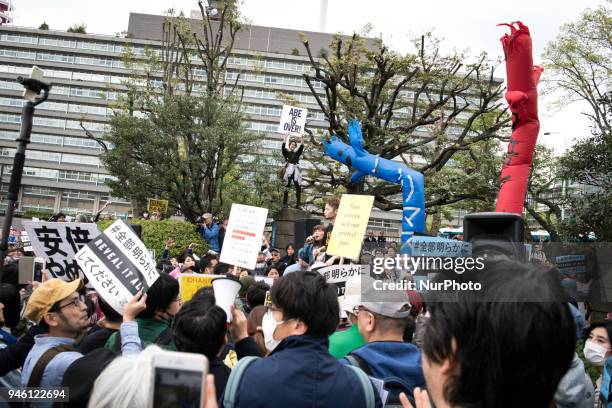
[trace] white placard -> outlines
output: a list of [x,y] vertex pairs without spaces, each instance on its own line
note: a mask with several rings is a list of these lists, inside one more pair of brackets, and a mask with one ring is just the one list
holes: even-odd
[[139,239],[130,227],[122,220],[117,220],[100,235],[76,254],[76,260],[91,284],[110,306],[121,314],[124,306],[134,294],[140,290],[145,291],[159,278],[159,274],[155,268],[155,263],[143,242]]
[[323,276],[328,283],[334,283],[338,289],[337,296],[344,296],[346,283],[352,277],[361,275],[363,271],[363,265],[347,264],[345,265],[334,265],[318,269],[317,272]]
[[220,262],[252,270],[256,265],[257,255],[261,249],[263,233],[267,219],[268,209],[264,208],[250,206],[234,203],[232,205],[229,219],[220,257]]
[[45,259],[46,267],[52,277],[70,281],[85,276],[75,259],[75,254],[93,239],[101,234],[95,223],[67,223],[23,221],[23,225],[25,229],[22,233],[22,242],[28,242],[36,256]]
[[308,110],[304,108],[286,105],[283,106],[283,108],[280,123],[278,129],[278,133],[286,134],[288,133],[293,136],[300,136],[304,134],[305,123]]

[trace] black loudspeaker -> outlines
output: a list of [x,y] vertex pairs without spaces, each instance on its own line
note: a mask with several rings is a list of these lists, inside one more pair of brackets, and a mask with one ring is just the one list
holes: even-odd
[[321,224],[321,220],[317,219],[303,219],[301,220],[296,220],[294,230],[294,245],[296,249],[296,252],[304,246],[306,238],[312,234],[314,226]]
[[524,238],[524,223],[523,219],[520,215],[511,213],[486,212],[466,215],[463,222],[463,227],[464,241],[472,243],[472,256],[481,256],[485,254],[502,254],[525,261]]
[[139,224],[129,224],[132,229],[139,239],[142,241],[142,226]]

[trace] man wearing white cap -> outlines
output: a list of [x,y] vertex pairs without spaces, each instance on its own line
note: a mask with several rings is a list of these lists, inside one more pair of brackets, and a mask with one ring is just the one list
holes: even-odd
[[210,252],[214,252],[216,254],[220,253],[219,238],[219,227],[213,220],[213,215],[210,213],[206,213],[202,215],[201,219],[203,222],[198,221],[196,232],[200,234],[207,243],[208,243]]
[[351,325],[347,330],[337,332],[331,335],[329,339],[329,350],[330,354],[339,359],[344,357],[352,351],[366,344],[365,340],[359,332],[357,321],[357,317],[353,312],[354,308],[361,304],[361,276],[354,276],[348,279],[345,286],[345,293],[343,297],[339,297],[341,311],[345,313]]
[[[399,391],[407,392],[407,395],[412,395],[414,387],[425,387],[425,382],[422,367],[420,350],[413,344],[404,342],[403,335],[410,312],[411,307],[407,292],[399,291],[393,295],[394,301],[380,302],[370,302],[364,301],[353,309],[353,313],[357,315],[357,322],[359,331],[368,344],[354,350],[346,357],[340,360],[343,364],[360,366],[370,376],[379,379],[384,379],[392,377],[399,378],[403,383],[394,394],[393,389],[389,398],[397,398]],[[363,298],[367,300],[368,296],[364,294]]]

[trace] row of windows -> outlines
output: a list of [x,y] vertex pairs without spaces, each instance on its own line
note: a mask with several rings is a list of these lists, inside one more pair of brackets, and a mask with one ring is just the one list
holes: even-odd
[[[82,130],[80,125],[81,121],[43,117],[34,117],[33,122],[34,126],[40,126],[67,129],[73,129]],[[102,123],[82,121],[83,126],[88,130],[93,131],[104,132],[110,130],[110,125]],[[20,115],[0,113],[0,123],[7,123],[20,124]]]
[[[226,80],[231,81],[235,80],[239,77],[241,81],[251,82],[255,82],[267,84],[273,84],[297,87],[308,88],[308,86],[304,80],[300,77],[282,76],[267,74],[241,73],[233,71],[226,71]],[[324,87],[323,83],[319,81],[313,81],[313,87],[316,88],[323,89]]]
[[[244,96],[249,98],[260,99],[265,99],[277,101],[280,99],[278,92],[268,90],[252,88],[244,88]],[[313,96],[304,94],[296,94],[298,93],[289,95],[299,102],[303,103],[312,104],[316,104],[316,100]],[[231,90],[231,87],[226,87],[224,90],[225,95],[227,96]]]
[[[2,33],[0,36],[0,41],[36,45],[50,46],[61,48],[67,48],[89,50],[120,54],[127,50],[125,45],[111,42],[105,42],[87,41],[57,37],[38,36],[25,34]],[[311,66],[308,62],[287,61],[272,59],[257,59],[245,56],[230,56],[228,63],[233,65],[253,67],[259,69],[264,68],[302,72],[307,72],[311,70]],[[132,53],[136,55],[141,56],[145,54],[145,47],[139,46],[129,46]],[[197,60],[197,56],[192,57]]]
[[[96,82],[117,84],[121,84],[125,79],[124,77],[112,75],[106,75],[60,70],[49,69],[45,68],[44,71],[44,77],[80,81]],[[23,75],[29,75],[31,71],[31,68],[16,66],[4,65],[0,65],[0,72],[4,72]],[[0,50],[0,55],[1,57],[2,50]]]
[[[72,48],[107,52],[112,53],[123,53],[125,49],[124,45],[115,43],[87,41],[56,37],[37,36],[24,34],[1,33],[0,36],[0,41],[49,46],[64,48]],[[131,47],[132,52],[137,55],[144,55],[144,47]]]
[[[79,171],[50,169],[31,167],[24,167],[23,175],[26,177],[31,177],[59,181],[64,181],[80,183],[89,183],[99,185],[105,185],[107,181],[116,180],[116,177],[106,174],[101,174]],[[9,175],[12,173],[12,165],[4,165],[4,174]]]
[[[34,196],[49,197],[55,198],[60,190],[52,188],[36,186],[22,186],[24,195]],[[95,201],[96,193],[80,190],[61,190],[61,198],[67,200],[72,200]],[[129,201],[121,198],[113,197],[108,193],[99,193],[99,201],[101,205],[108,201],[118,204],[118,203],[129,204]]]
[[230,56],[228,59],[228,64],[243,66],[253,67],[257,69],[269,68],[270,69],[286,70],[302,72],[307,72],[311,70],[311,65],[308,63],[297,62],[291,61],[275,60],[255,59],[243,56]]
[[[112,109],[101,106],[97,106],[77,104],[71,104],[59,102],[46,102],[40,105],[37,109],[42,110],[47,110],[68,113],[87,114],[105,116],[112,116]],[[0,106],[22,107],[27,102],[23,99],[0,97]]]
[[[79,164],[100,167],[101,165],[100,158],[95,156],[79,155],[64,153],[51,152],[35,150],[26,150],[26,159],[33,160],[47,161],[59,163],[74,164]],[[14,157],[17,149],[13,148],[4,147],[0,149],[0,156],[7,157]]]
[[[102,147],[95,141],[87,138],[83,138],[64,136],[36,133],[32,133],[31,138],[32,142],[36,143],[84,148],[88,148],[98,150],[102,150]],[[9,140],[14,141],[19,136],[17,131],[0,130],[0,140]],[[108,148],[112,150],[113,145],[109,142],[105,142]]]

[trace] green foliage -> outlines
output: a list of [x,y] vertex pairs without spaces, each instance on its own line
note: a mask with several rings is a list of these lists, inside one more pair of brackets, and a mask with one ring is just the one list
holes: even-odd
[[39,27],[38,29],[41,30],[49,30],[49,26],[46,22],[45,20]]
[[31,219],[32,218],[38,218],[42,220],[46,220],[53,216],[53,213],[48,211],[27,210],[23,212],[23,218]]
[[67,32],[74,33],[86,34],[86,25],[83,23],[78,24],[74,23],[71,27],[68,28]]
[[[114,195],[131,198],[143,207],[148,197],[156,197],[169,200],[169,207],[192,221],[205,212],[216,214],[227,209],[223,188],[233,183],[232,172],[246,178],[254,169],[256,158],[256,135],[246,131],[243,122],[242,105],[236,83],[228,84],[225,79],[226,65],[240,24],[236,1],[225,1],[220,6],[220,22],[218,26],[212,25],[204,10],[201,30],[194,30],[184,15],[174,16],[172,9],[163,25],[162,53],[156,53],[146,47],[144,59],[137,59],[128,48],[124,55],[124,62],[133,75],[123,85],[128,89],[127,96],[117,104],[115,113],[110,123],[111,131],[107,138],[116,147],[102,155],[103,162],[117,180],[110,183]],[[255,186],[246,180],[241,187],[250,193]],[[205,68],[196,68],[192,60],[198,57]],[[220,36],[218,29],[226,31]],[[143,69],[147,79],[143,80]]]
[[298,56],[300,55],[300,52],[298,48],[293,48],[291,52],[291,55]]
[[[206,243],[198,235],[195,231],[195,226],[188,222],[183,222],[169,219],[160,221],[133,219],[129,219],[128,224],[138,224],[142,226],[142,240],[147,248],[154,249],[158,258],[164,249],[166,240],[171,239],[176,243],[170,252],[170,256],[177,256],[192,243],[198,243],[199,245],[195,252],[199,254],[206,252]],[[115,221],[102,220],[97,223],[99,231],[103,231]]]

